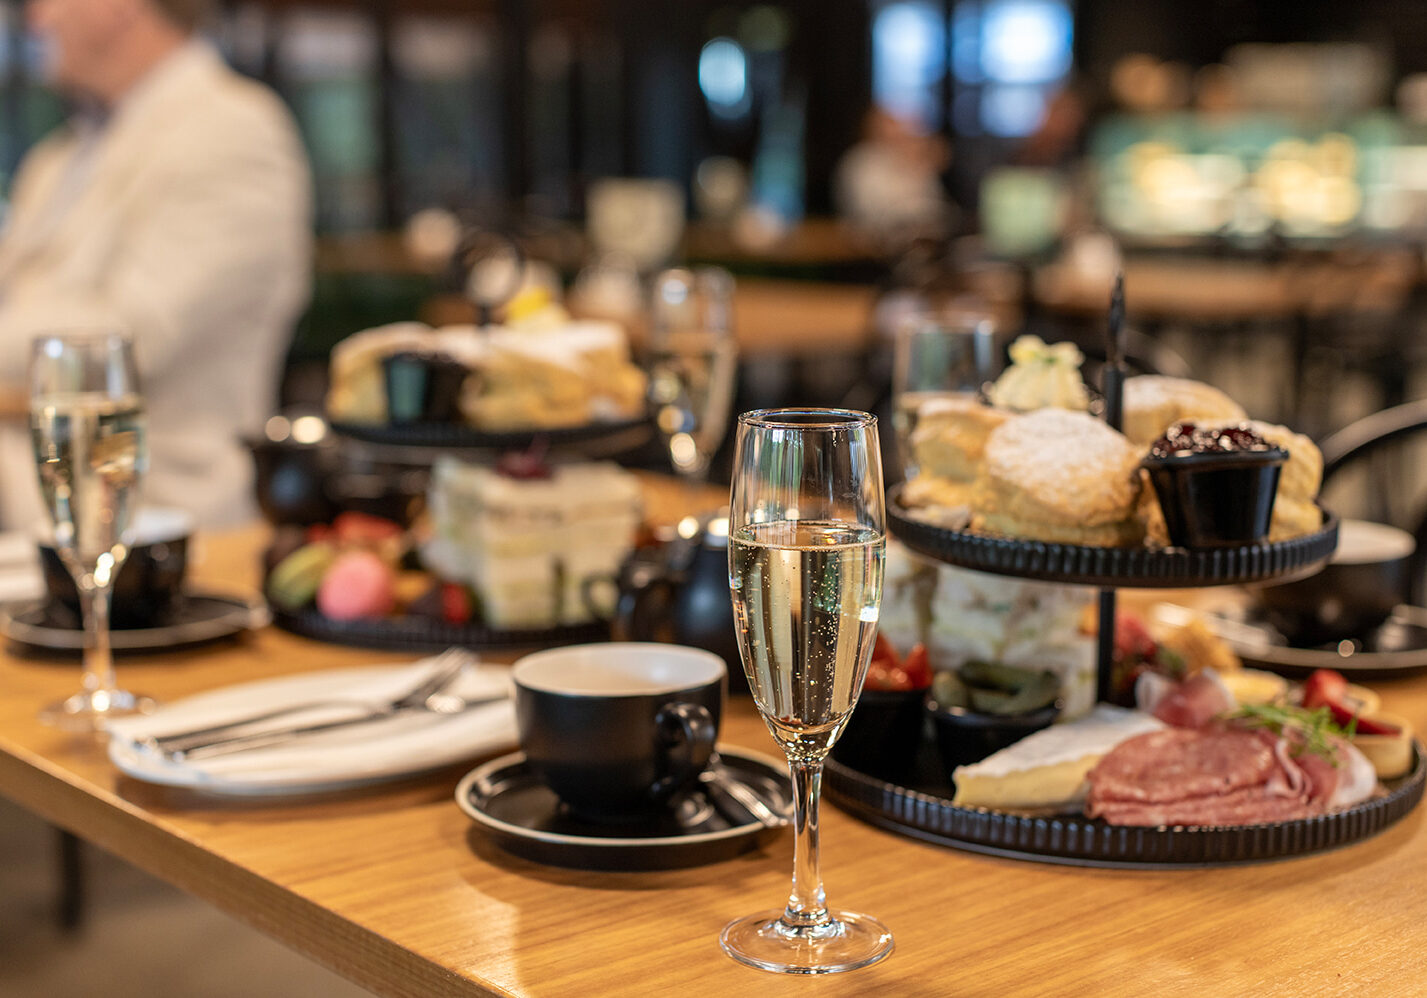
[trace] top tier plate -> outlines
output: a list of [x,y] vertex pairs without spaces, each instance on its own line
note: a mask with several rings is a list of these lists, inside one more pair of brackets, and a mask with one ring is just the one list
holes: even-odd
[[1210,549],[1127,547],[1098,547],[1011,539],[943,527],[917,520],[900,502],[901,485],[889,490],[887,513],[892,533],[909,549],[939,561],[989,573],[1070,584],[1140,588],[1180,588],[1264,582],[1293,574],[1303,574],[1327,561],[1337,545],[1338,518],[1325,510],[1323,525],[1318,531],[1287,540]]

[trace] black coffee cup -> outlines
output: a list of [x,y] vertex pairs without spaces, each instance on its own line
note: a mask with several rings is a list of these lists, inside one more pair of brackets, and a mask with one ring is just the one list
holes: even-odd
[[[193,518],[182,510],[153,508],[139,511],[133,525],[133,542],[128,556],[116,576],[112,593],[111,624],[116,630],[158,626],[169,618],[182,595],[183,582],[186,575],[189,538],[193,529]],[[47,539],[39,543],[40,561],[49,603],[48,615],[57,621],[79,627],[81,622],[79,596],[73,578],[51,541]]]
[[520,744],[533,771],[579,817],[599,821],[629,821],[657,811],[681,790],[691,786],[708,763],[715,746],[726,688],[726,669],[721,657],[699,649],[652,643],[606,643],[551,649],[521,658],[512,669]]

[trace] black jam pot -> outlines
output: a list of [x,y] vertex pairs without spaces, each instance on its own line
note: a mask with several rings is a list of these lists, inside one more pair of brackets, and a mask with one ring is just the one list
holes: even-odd
[[423,422],[440,423],[454,422],[460,419],[459,401],[463,384],[469,372],[465,365],[446,355],[409,352],[400,352],[384,358],[383,363],[389,422],[395,425]]
[[929,697],[926,701],[926,709],[934,724],[935,740],[949,780],[956,767],[977,762],[1037,731],[1048,727],[1060,715],[1060,702],[1027,713],[1008,715],[984,713],[957,706],[943,706]]
[[1289,456],[1281,448],[1259,450],[1189,453],[1145,457],[1141,465],[1148,471],[1164,516],[1170,542],[1176,547],[1195,548],[1229,547],[1257,543],[1267,536],[1281,468]]

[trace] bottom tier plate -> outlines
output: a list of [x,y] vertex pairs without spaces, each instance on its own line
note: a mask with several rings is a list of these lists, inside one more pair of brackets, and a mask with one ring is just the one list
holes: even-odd
[[872,824],[920,839],[985,854],[1065,865],[1143,869],[1188,868],[1242,864],[1289,858],[1347,845],[1377,834],[1406,815],[1422,800],[1426,770],[1421,743],[1415,744],[1413,766],[1407,775],[1384,783],[1386,793],[1345,810],[1308,819],[1247,826],[1215,827],[1182,826],[1166,827],[1115,826],[1078,815],[1032,816],[957,806],[950,800],[953,790],[942,771],[933,746],[927,743],[908,773],[895,777],[896,783],[828,759],[823,785],[826,798]]
[[294,613],[274,611],[273,623],[281,629],[323,642],[366,648],[397,651],[439,651],[452,646],[478,649],[591,643],[609,639],[609,623],[603,621],[538,629],[496,629],[475,622],[457,625],[411,616],[368,620],[338,621],[324,616],[313,608]]

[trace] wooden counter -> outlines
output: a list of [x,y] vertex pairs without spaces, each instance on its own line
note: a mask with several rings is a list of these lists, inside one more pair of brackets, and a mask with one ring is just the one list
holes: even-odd
[[[872,313],[878,292],[872,285],[823,283],[759,278],[738,278],[732,304],[732,324],[742,361],[773,359],[804,360],[838,354],[858,354],[872,344],[874,336]],[[423,307],[420,320],[436,326],[475,322],[475,309],[467,300],[452,295],[430,299]],[[639,323],[626,323],[632,342],[638,347],[646,341],[648,331]]]
[[[1124,263],[1126,310],[1132,320],[1212,323],[1285,320],[1357,313],[1394,314],[1402,308],[1420,272],[1420,262],[1409,252],[1396,250],[1377,253],[1344,253],[1313,258],[1274,261],[1167,255],[1127,258]],[[1031,289],[1038,304],[1054,312],[1075,315],[1102,315],[1106,310],[1110,292],[1108,280],[1092,279],[1063,263],[1049,264],[1037,272]]]
[[[1427,969],[1427,827],[1421,809],[1375,838],[1328,854],[1246,867],[1168,873],[1079,869],[981,857],[892,835],[824,807],[823,866],[830,902],[876,914],[894,930],[898,949],[883,965],[814,981],[780,977],[739,966],[721,953],[716,938],[725,921],[784,900],[791,866],[791,832],[761,851],[707,867],[660,873],[589,873],[544,867],[511,857],[488,843],[450,799],[465,765],[413,782],[327,797],[245,802],[150,786],[118,775],[95,742],[46,729],[35,720],[36,709],[77,685],[75,664],[0,657],[0,793],[219,907],[379,994],[417,998],[452,995],[606,996],[858,995],[935,996],[1077,995],[1314,996],[1369,990],[1374,996],[1421,995]],[[212,687],[296,671],[392,661],[399,656],[327,646],[268,629],[241,642],[121,661],[122,682],[169,700]],[[253,586],[262,530],[205,539],[197,576],[214,584]],[[1375,683],[1388,707],[1427,729],[1427,677]],[[746,699],[731,704],[724,739],[776,756],[775,748]],[[666,495],[653,505],[666,515],[692,506]]]

